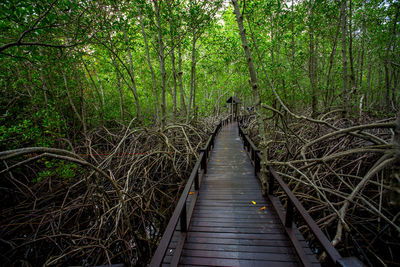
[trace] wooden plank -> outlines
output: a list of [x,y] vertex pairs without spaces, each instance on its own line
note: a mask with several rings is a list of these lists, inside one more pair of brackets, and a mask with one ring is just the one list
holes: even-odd
[[229,211],[221,212],[222,213],[214,212],[210,211],[210,212],[205,211],[195,212],[194,214],[195,218],[215,218],[213,219],[220,218],[231,218],[229,219],[234,222],[239,219],[241,223],[244,219],[247,219],[251,221],[253,219],[258,219],[262,220],[269,219],[275,220],[276,216],[272,214],[260,214],[244,211],[242,212],[238,211],[234,211],[232,210],[230,214]]
[[[249,180],[248,174],[249,175],[251,175],[250,172],[253,173],[252,169],[249,168],[245,170],[241,169],[240,171],[236,169],[234,174],[231,170],[230,173],[227,173],[227,171],[218,171],[214,169],[212,169],[212,171],[210,174],[206,173],[209,175],[208,178],[211,181],[217,179],[232,179],[232,181],[239,181],[243,180],[244,181]],[[247,177],[243,177],[246,175],[247,175]]]
[[272,267],[289,267],[300,266],[295,262],[280,262],[253,260],[249,260],[227,259],[211,258],[191,257],[183,257],[180,264],[187,265],[185,264],[192,265],[215,266],[248,266],[259,267],[257,266],[263,267],[267,266]]
[[[277,240],[278,239],[264,240],[251,240],[245,239],[223,238],[201,237],[188,237],[186,243],[194,243],[213,244],[236,245],[241,245],[264,246],[275,246],[279,247],[281,246],[288,247],[292,247],[292,245],[288,238]],[[306,242],[302,241],[299,242],[304,246],[302,247],[306,247],[308,246]]]
[[256,234],[252,234],[232,233],[218,233],[196,232],[190,232],[187,236],[194,237],[215,238],[236,239],[257,240],[287,240],[287,236],[284,234],[275,233],[271,234],[264,234],[260,233]]
[[239,227],[210,227],[196,226],[192,226],[190,231],[193,232],[199,232],[220,233],[239,233],[244,234],[271,233],[284,233],[284,231],[281,226],[277,225],[273,226],[275,227],[265,227],[263,228],[259,227],[255,228]]
[[263,203],[265,205],[267,204],[266,203],[262,195],[256,191],[252,190],[246,190],[248,191],[238,189],[233,191],[225,191],[221,190],[209,189],[209,191],[203,194],[202,195],[201,201],[214,200],[222,203],[227,201],[233,203],[242,201],[243,202],[247,202],[248,204],[252,204],[252,201]]
[[264,218],[269,217],[273,219],[277,218],[276,214],[272,212],[265,212],[260,208],[250,209],[246,207],[233,207],[213,206],[203,206],[203,208],[194,210],[194,215],[204,217],[205,214],[209,214],[214,215],[212,214],[228,215],[232,215],[237,216],[239,220],[240,218],[239,216],[244,215],[242,216],[251,215],[258,215],[263,217]]
[[191,223],[191,227],[237,227],[254,228],[258,228],[263,229],[264,227],[277,228],[281,228],[281,224],[273,220],[270,221],[270,223],[260,222],[243,222],[237,223],[239,222],[225,221],[227,222],[219,221],[209,221],[193,220]]
[[197,249],[193,250],[189,249],[185,249],[183,253],[182,257],[191,257],[214,258],[228,259],[249,260],[255,260],[272,261],[289,262],[293,262],[297,260],[295,254],[290,254],[289,252],[283,253],[270,253],[266,252],[262,253],[256,252],[248,252],[226,251],[199,250]]
[[[195,213],[195,217],[202,218],[211,218],[218,219],[222,218],[229,219],[233,221],[234,221],[237,219],[237,215],[233,214],[225,213],[227,214],[209,213],[205,213],[201,215],[196,215]],[[251,214],[240,214],[240,221],[247,220],[259,219],[259,220],[271,218],[270,216],[259,214],[261,215]]]
[[262,198],[257,196],[245,195],[241,196],[241,195],[234,196],[222,195],[213,195],[209,194],[205,195],[202,194],[202,199],[211,200],[237,200],[246,201],[250,203],[252,201],[259,202],[263,202],[263,200]]
[[260,209],[265,206],[266,208],[267,209],[272,207],[268,204],[264,202],[260,202],[255,201],[256,203],[257,204],[253,204],[251,200],[231,200],[233,201],[223,200],[203,199],[199,199],[198,203],[195,205],[199,207],[206,206],[219,206],[236,208],[237,207],[239,208],[244,207],[248,208],[251,207],[255,208]]
[[186,243],[184,247],[185,249],[198,250],[224,251],[242,252],[246,252],[269,253],[284,253],[291,254],[295,255],[295,253],[291,247],[283,246],[263,246],[241,245],[218,244],[187,243]]
[[[210,184],[210,183],[202,185],[202,191],[205,192],[211,191],[225,193],[230,193],[232,194],[241,192],[261,194],[260,189],[258,184],[251,185],[247,184],[246,183],[245,181],[242,181],[238,182],[234,182],[236,183],[230,182],[225,182],[224,185],[214,184]],[[220,182],[220,180],[217,181]]]
[[260,218],[252,219],[250,222],[248,218],[236,218],[233,222],[231,218],[202,218],[200,217],[196,218],[196,216],[193,220],[193,222],[209,222],[213,223],[215,222],[228,223],[226,224],[233,223],[247,223],[252,225],[254,224],[263,226],[264,225],[269,222],[270,223],[276,224],[277,223],[275,220],[271,220],[271,218],[266,218],[268,219],[262,218]]
[[[214,207],[218,208],[219,207],[232,208],[236,208],[240,209],[242,208],[247,209],[251,207],[252,207],[256,209],[260,209],[264,206],[266,206],[266,210],[271,210],[271,207],[261,202],[256,202],[258,203],[252,206],[250,205],[252,205],[251,201],[246,201],[248,200],[242,201],[224,201],[218,200],[203,199],[199,200],[196,206],[200,208],[209,208],[209,209]],[[276,215],[274,211],[269,214],[273,215]]]
[[210,201],[204,200],[202,200],[197,202],[196,207],[200,209],[201,208],[208,208],[217,207],[221,206],[227,208],[239,208],[237,209],[243,208],[256,207],[254,208],[260,209],[265,206],[267,210],[271,208],[268,204],[262,203],[257,203],[254,205],[250,202],[247,201],[243,202],[236,202],[234,203],[226,201],[220,202],[222,201],[216,201],[208,200]]

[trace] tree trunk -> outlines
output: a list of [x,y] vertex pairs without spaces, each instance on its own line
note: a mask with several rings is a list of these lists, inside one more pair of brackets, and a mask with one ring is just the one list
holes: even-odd
[[182,57],[181,46],[181,42],[179,42],[178,45],[178,80],[180,91],[180,106],[183,113],[185,115],[187,112],[185,101],[185,95],[183,86],[182,75],[183,75],[182,68]]
[[159,6],[158,4],[158,0],[153,0],[154,7],[155,11],[157,26],[158,37],[159,55],[160,68],[161,80],[161,88],[162,92],[161,103],[161,129],[164,129],[166,124],[166,74],[165,65],[164,46],[162,38],[162,29]]
[[[270,52],[271,60],[271,64],[272,68],[271,69],[272,73],[271,78],[272,83],[278,86],[276,82],[275,81],[276,74],[275,69],[275,59],[274,40],[274,23],[273,14],[271,14],[271,28],[270,33],[271,45]],[[274,99],[273,106],[275,109],[276,107],[276,102]]]
[[[28,80],[27,82],[23,82],[23,84],[30,98],[31,96],[32,98],[31,88],[32,90],[31,83],[32,85],[31,80],[32,80],[31,77],[30,73],[28,68],[26,68],[27,76],[28,76]],[[23,77],[18,66],[18,64],[15,65],[17,73],[19,78],[23,78]]]
[[295,73],[296,75],[295,68],[295,50],[294,31],[294,0],[292,0],[291,3],[291,43],[292,47],[291,56],[291,67],[292,83],[291,85],[293,89],[292,90],[292,108],[295,108],[295,89],[294,91],[295,83]]
[[195,99],[196,93],[196,54],[195,56],[196,50],[196,45],[197,37],[195,36],[195,32],[193,28],[192,52],[191,53],[191,75],[190,90],[189,109],[187,113],[187,122],[191,114],[190,109],[192,109],[194,115],[196,115],[196,97]]
[[[260,94],[258,88],[258,84],[257,75],[251,55],[247,40],[246,33],[243,23],[243,17],[241,13],[238,5],[237,0],[231,0],[234,8],[234,13],[235,13],[243,48],[245,53],[247,63],[250,76],[250,81],[254,102],[254,106],[256,111],[259,130],[259,135],[262,141],[260,148],[263,156],[263,161],[268,158],[267,151],[267,147],[263,144],[266,144],[267,139],[264,125],[263,114],[260,109],[261,109],[261,103]],[[266,173],[265,164],[262,164],[261,175],[261,181],[264,194],[266,191],[267,193],[268,187],[266,177]]]
[[[86,116],[85,99],[84,90],[81,77],[80,72],[77,66],[75,60],[73,64],[74,65],[74,69],[76,77],[78,81],[80,90],[80,107],[82,124],[86,127],[87,123]],[[84,129],[84,133],[86,136],[86,133]]]
[[342,98],[344,105],[344,115],[346,116],[349,109],[348,96],[348,84],[347,77],[348,79],[347,70],[347,62],[346,43],[347,27],[346,22],[347,18],[346,13],[346,1],[348,0],[342,0],[340,13],[341,11],[341,25],[342,37],[342,61],[343,81]]
[[40,68],[40,76],[42,84],[43,93],[45,101],[45,105],[48,106],[48,99],[47,94],[48,90],[45,79],[43,70],[44,69]]
[[359,81],[359,73],[360,69],[361,53],[361,42],[362,42],[360,39],[358,46],[357,53],[357,57],[355,71],[355,85],[358,89]]
[[176,114],[177,110],[177,76],[175,64],[175,48],[174,39],[175,35],[174,34],[175,32],[173,23],[173,19],[171,19],[169,23],[170,23],[171,39],[171,63],[172,67],[173,83],[173,95],[172,93],[173,99],[173,111],[174,115]]
[[130,66],[129,71],[129,73],[132,85],[132,92],[134,96],[136,107],[136,115],[139,122],[139,123],[142,122],[140,105],[139,98],[137,92],[136,84],[134,75],[133,66],[133,60],[131,52],[130,47],[129,41],[126,33],[125,26],[122,26],[125,42],[126,42],[129,59]]
[[141,30],[145,45],[147,61],[148,63],[152,78],[154,96],[155,96],[156,117],[157,120],[160,120],[159,99],[157,87],[157,81],[154,70],[152,64],[150,56],[149,48],[146,34],[142,16],[141,12],[141,8],[139,5],[138,0],[136,3],[139,16],[139,21],[141,26]]
[[[364,22],[363,20],[362,26],[362,30],[361,43],[360,48],[361,46],[360,64],[359,69],[358,88],[362,89],[363,73],[364,62],[365,46],[365,27]],[[364,21],[365,20],[365,16],[363,16]]]
[[393,81],[392,98],[392,105],[395,110],[397,106],[396,92],[398,92],[399,82],[399,72],[392,68],[393,74]]
[[[122,122],[124,121],[124,117],[125,113],[124,108],[124,103],[122,87],[120,74],[120,70],[119,70],[115,55],[111,54],[112,62],[115,68],[116,72],[117,86],[119,93],[120,111],[120,118]],[[111,44],[111,48],[113,49],[112,45],[112,41]]]
[[397,3],[396,6],[395,16],[393,22],[393,26],[389,42],[388,43],[385,54],[384,66],[385,74],[385,85],[386,89],[385,98],[386,106],[388,109],[391,105],[390,96],[391,84],[389,76],[389,67],[390,69],[389,59],[393,41],[396,35],[397,19],[398,21],[400,3]]
[[[44,67],[40,66],[40,79],[42,83],[43,94],[45,102],[45,105],[48,106],[48,86],[47,86],[44,73],[43,68]],[[39,49],[40,56],[43,56],[42,49]]]
[[120,75],[118,71],[117,70],[116,76],[117,74],[117,86],[119,93],[120,110],[120,117],[121,121],[124,121],[124,112],[125,114],[124,108],[124,104],[122,88],[120,77]]
[[98,82],[100,90],[101,96],[102,107],[103,106],[105,106],[105,102],[104,91],[103,86],[99,78],[96,68],[94,66],[93,70],[95,74],[97,82]]
[[246,33],[243,23],[243,18],[240,12],[239,6],[238,5],[237,0],[232,0],[233,8],[234,6],[234,11],[238,25],[239,29],[239,33],[241,38],[242,44],[242,46],[244,50],[249,71],[250,77],[250,82],[252,90],[252,94],[255,102],[255,108],[259,109],[261,103],[260,102],[260,97],[258,89],[258,83],[257,76],[253,61],[251,55],[247,40]]
[[[348,46],[349,51],[350,71],[351,91],[356,90],[356,85],[354,69],[354,63],[353,50],[353,46],[352,41],[353,43],[352,28],[352,0],[349,0],[349,28],[348,32],[349,36],[349,48]],[[349,98],[351,98],[350,96],[353,95],[352,91],[349,96]]]
[[316,58],[314,48],[315,43],[314,38],[313,16],[313,4],[314,4],[311,0],[310,4],[309,9],[310,14],[308,15],[310,16],[309,35],[310,40],[309,41],[309,47],[310,51],[309,60],[309,75],[311,87],[312,107],[312,118],[315,118],[317,115],[317,109],[316,88]]
[[84,135],[86,135],[87,131],[87,127],[85,122],[80,115],[76,107],[70,94],[67,80],[66,75],[63,69],[61,68],[60,67],[63,77],[64,84],[69,102],[73,111],[75,115],[78,119],[81,124],[82,124],[83,128]]
[[336,32],[334,40],[332,49],[329,60],[328,74],[327,75],[326,88],[325,105],[328,105],[331,101],[332,96],[333,98],[333,90],[330,89],[331,75],[331,73],[333,66],[334,57],[336,53],[338,38],[340,31],[341,19],[341,15],[339,15],[338,21],[336,29]]
[[[95,105],[95,109],[99,112],[100,121],[101,125],[104,125],[104,108],[103,103],[101,100],[101,95],[91,75],[87,66],[83,60],[82,61],[83,65],[91,81],[93,86],[92,87],[96,90],[94,90],[96,93],[99,100],[100,106],[100,108],[97,108]],[[87,79],[88,84],[90,85],[89,81]]]
[[371,54],[372,53],[368,52],[369,63],[368,67],[367,84],[367,93],[366,102],[366,106],[370,106],[371,100],[371,79],[372,63]]

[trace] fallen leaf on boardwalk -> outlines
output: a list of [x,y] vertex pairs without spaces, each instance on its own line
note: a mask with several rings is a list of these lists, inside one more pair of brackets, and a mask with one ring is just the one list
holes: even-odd
[[256,205],[256,202],[254,201],[251,202],[253,203],[251,204]]
[[263,210],[267,209],[266,208],[266,206],[264,206],[260,209]]
[[189,195],[193,195],[195,193],[193,192],[189,192]]

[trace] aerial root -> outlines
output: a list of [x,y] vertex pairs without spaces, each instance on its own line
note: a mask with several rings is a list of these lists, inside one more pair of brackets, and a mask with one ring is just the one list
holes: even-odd
[[[218,118],[209,118],[191,125],[181,123],[167,126],[163,131],[156,128],[133,128],[129,125],[121,129],[115,130],[104,128],[93,130],[86,135],[83,146],[73,145],[69,141],[66,147],[73,148],[74,152],[62,149],[39,147],[0,152],[0,161],[4,166],[0,169],[2,194],[1,215],[1,235],[0,248],[2,252],[2,260],[7,266],[27,259],[33,263],[41,263],[47,266],[65,264],[89,266],[115,263],[138,264],[146,264],[155,249],[186,180],[190,173],[199,150],[218,121]],[[75,176],[67,178],[57,177],[58,172],[41,176],[42,180],[34,182],[38,173],[46,170],[44,162],[53,162],[61,164],[78,164],[74,170]]]
[[[264,152],[263,164],[272,165],[287,183],[334,245],[341,251],[345,243],[348,250],[354,248],[354,255],[361,250],[368,258],[365,262],[395,262],[400,230],[398,219],[399,193],[399,163],[400,118],[375,121],[365,117],[352,121],[338,117],[336,110],[322,115],[319,119],[311,119],[305,116],[299,116],[290,111],[263,105],[264,109],[273,114],[272,119],[265,121],[269,141],[262,144],[254,118],[247,118],[243,121],[245,130]],[[309,235],[308,228],[300,222],[298,226],[309,240],[313,242],[313,237]],[[285,202],[285,195],[279,190],[276,194]],[[325,257],[320,250],[315,250],[320,256]],[[384,246],[376,246],[377,242]]]

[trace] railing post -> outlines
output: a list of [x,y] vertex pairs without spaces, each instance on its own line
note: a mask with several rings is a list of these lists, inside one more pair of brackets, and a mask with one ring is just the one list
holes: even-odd
[[217,133],[217,129],[215,132],[213,132],[211,145],[214,149],[215,140]]
[[285,219],[285,226],[291,228],[293,223],[293,206],[292,202],[288,199],[287,200],[286,214]]
[[208,153],[207,149],[200,149],[201,152],[203,152],[203,156],[201,162],[201,168],[204,172],[204,175],[207,171],[207,165],[206,167],[207,161],[207,155],[208,157],[207,153]]
[[186,201],[183,206],[183,208],[180,215],[180,221],[181,231],[183,232],[187,232],[187,218],[186,205]]
[[274,182],[275,178],[273,176],[270,172],[269,170],[268,176],[269,180],[268,178],[268,193],[269,195],[273,195],[274,191]]
[[258,157],[258,153],[260,152],[258,149],[254,151],[254,161],[255,175],[257,175],[257,174],[260,170],[260,160],[262,160]]
[[214,148],[215,141],[216,133],[214,133],[212,138],[211,147]]
[[194,182],[194,186],[196,191],[200,190],[199,189],[199,175],[197,171],[195,177]]

